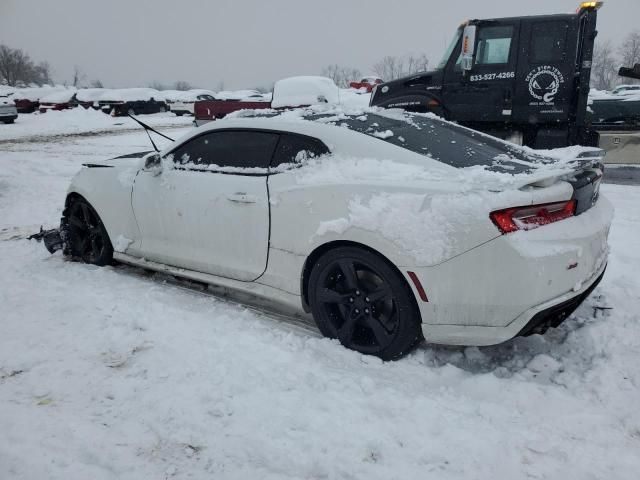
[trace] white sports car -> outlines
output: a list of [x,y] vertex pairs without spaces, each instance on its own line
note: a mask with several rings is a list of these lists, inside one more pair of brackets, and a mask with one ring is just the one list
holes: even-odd
[[410,351],[423,337],[429,342],[462,345],[490,345],[559,325],[586,297],[601,279],[606,266],[608,233],[612,217],[611,203],[598,194],[603,171],[601,150],[572,148],[541,155],[424,114],[371,110],[352,113],[314,109],[239,116],[198,127],[160,153],[134,154],[83,167],[70,184],[59,235],[65,254],[101,266],[115,260],[210,284],[291,313],[311,314],[321,332],[352,349],[386,359],[395,359]]

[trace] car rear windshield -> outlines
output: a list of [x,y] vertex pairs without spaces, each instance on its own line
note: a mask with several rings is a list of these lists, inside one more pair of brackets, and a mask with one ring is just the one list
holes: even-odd
[[478,166],[486,166],[493,170],[511,173],[520,173],[529,171],[536,160],[523,154],[517,147],[511,148],[503,142],[488,136],[430,116],[403,114],[400,119],[369,113],[358,116],[345,116],[315,115],[313,120],[343,126],[355,131],[377,138],[392,144],[429,157],[451,166],[459,168]]

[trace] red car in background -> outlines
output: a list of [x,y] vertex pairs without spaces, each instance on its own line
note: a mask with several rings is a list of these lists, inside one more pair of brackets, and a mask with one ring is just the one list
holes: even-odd
[[371,93],[374,87],[379,84],[383,83],[383,79],[376,77],[365,77],[358,82],[351,82],[349,87],[360,90],[361,89],[365,89],[367,93]]
[[78,103],[75,99],[77,91],[72,89],[63,91],[56,92],[41,98],[39,104],[39,108],[40,113],[44,113],[50,110],[64,110],[76,107]]

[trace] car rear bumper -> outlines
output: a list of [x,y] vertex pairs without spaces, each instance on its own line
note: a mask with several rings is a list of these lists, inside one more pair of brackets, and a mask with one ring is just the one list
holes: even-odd
[[423,334],[427,342],[440,344],[484,346],[499,344],[518,336],[524,336],[539,333],[543,333],[546,329],[559,326],[591,293],[603,278],[607,263],[603,263],[596,273],[577,290],[572,291],[529,309],[520,315],[507,325],[502,327],[488,326],[471,326],[422,324]]

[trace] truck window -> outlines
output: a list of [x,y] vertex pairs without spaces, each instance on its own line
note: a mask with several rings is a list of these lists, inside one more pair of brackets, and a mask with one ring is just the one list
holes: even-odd
[[476,64],[481,65],[487,65],[506,64],[509,60],[509,56],[513,35],[513,26],[486,26],[479,29],[476,59]]
[[551,22],[538,23],[533,26],[531,32],[531,36],[530,63],[546,63],[556,61],[560,61],[564,58],[568,26],[566,22],[559,21]]

